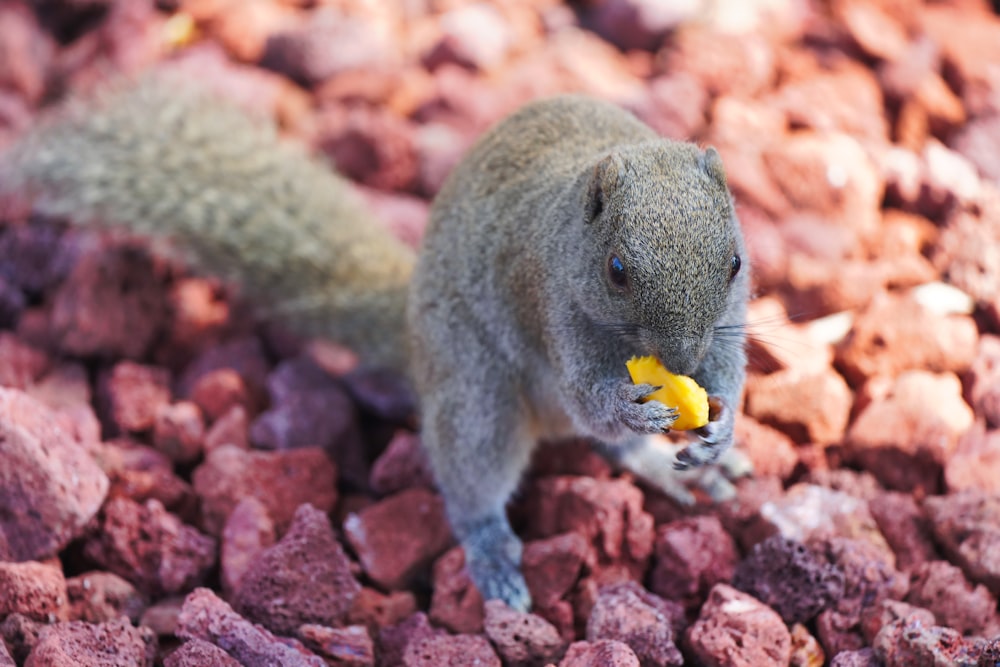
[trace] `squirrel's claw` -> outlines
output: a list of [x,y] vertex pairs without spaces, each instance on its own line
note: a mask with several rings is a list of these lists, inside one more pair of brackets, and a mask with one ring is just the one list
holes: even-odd
[[704,426],[693,431],[700,439],[681,450],[676,456],[674,466],[675,470],[684,470],[714,462],[729,449],[733,441],[735,414],[724,399],[712,395],[709,399],[710,407],[710,421]]
[[645,384],[622,383],[619,387],[618,399],[618,410],[620,421],[631,431],[638,434],[654,434],[668,432],[677,419],[679,414],[676,408],[667,406],[656,400],[641,401],[657,390],[656,386]]

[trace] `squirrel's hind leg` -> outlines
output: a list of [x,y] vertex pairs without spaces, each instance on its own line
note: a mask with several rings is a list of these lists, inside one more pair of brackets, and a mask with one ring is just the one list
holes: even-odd
[[[457,373],[503,374],[504,370],[471,364],[457,371],[454,382],[462,382],[466,389],[426,395],[423,406],[422,438],[454,532],[464,549],[467,570],[485,600],[499,599],[516,610],[527,611],[531,604],[530,595],[521,571],[522,544],[511,528],[505,512],[506,504],[518,485],[535,443],[520,412],[518,399],[508,393],[515,383],[503,381],[496,377],[468,378]],[[489,388],[485,392],[474,388]]]

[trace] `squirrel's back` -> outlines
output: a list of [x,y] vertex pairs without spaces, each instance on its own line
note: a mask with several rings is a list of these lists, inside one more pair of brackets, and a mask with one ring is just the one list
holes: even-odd
[[91,97],[71,102],[29,132],[0,162],[0,188],[10,193],[29,193],[39,211],[82,223],[121,228],[138,234],[169,239],[196,268],[232,279],[264,313],[307,335],[323,335],[351,346],[373,363],[400,367],[404,362],[403,311],[415,253],[375,224],[349,185],[298,147],[280,141],[274,129],[212,95],[168,76],[155,74],[137,82],[120,82]]

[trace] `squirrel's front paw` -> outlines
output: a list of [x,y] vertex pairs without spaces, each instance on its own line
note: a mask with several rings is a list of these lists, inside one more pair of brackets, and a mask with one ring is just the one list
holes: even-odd
[[678,418],[678,410],[655,400],[642,401],[658,388],[648,384],[640,384],[622,383],[617,389],[617,411],[620,422],[633,432],[639,434],[667,433]]
[[699,440],[689,445],[677,454],[674,465],[676,470],[684,470],[716,461],[733,443],[735,420],[735,413],[726,400],[717,396],[710,396],[709,400],[710,412],[710,421],[705,426],[692,431],[698,436]]

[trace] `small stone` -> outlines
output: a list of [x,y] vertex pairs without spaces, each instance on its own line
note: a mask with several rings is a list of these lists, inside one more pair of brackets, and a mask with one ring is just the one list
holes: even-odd
[[896,600],[884,599],[877,604],[867,607],[863,610],[860,619],[862,635],[866,643],[870,644],[885,625],[904,618],[907,622],[911,620],[917,620],[925,626],[934,625],[935,620],[934,615],[931,611],[908,603]]
[[789,667],[817,667],[825,663],[826,656],[819,642],[803,624],[795,624],[791,629],[791,657]]
[[38,562],[28,562],[19,563],[0,562],[0,618],[13,614],[20,614],[30,619],[45,622],[57,621],[67,600],[67,583],[60,568]]
[[230,445],[244,450],[249,449],[249,424],[247,412],[242,405],[234,405],[214,422],[205,434],[203,446],[206,457],[213,451],[225,445]]
[[405,619],[379,630],[377,642],[378,652],[381,664],[390,665],[403,665],[404,654],[410,644],[442,634],[443,630],[433,628],[429,622],[427,615],[422,612],[416,612]]
[[444,63],[449,62],[477,70],[489,70],[501,65],[513,45],[513,33],[504,15],[494,6],[484,3],[477,3],[458,7],[442,14],[437,22],[442,36],[424,57],[424,64],[431,70]]
[[564,645],[558,630],[546,620],[535,614],[519,612],[511,609],[500,600],[489,600],[485,606],[485,618],[484,625],[485,633],[506,665],[513,667],[527,667],[550,664],[562,651]]
[[410,488],[346,517],[343,528],[345,536],[367,575],[380,586],[393,590],[406,587],[419,572],[425,568],[451,544],[452,535],[444,513],[443,501],[435,494],[423,488]]
[[129,361],[122,361],[115,365],[103,380],[101,392],[108,407],[108,416],[121,431],[139,432],[152,428],[155,424],[157,412],[169,405],[171,397],[169,371],[164,368],[143,365]]
[[194,383],[190,393],[190,398],[202,411],[210,422],[214,422],[228,413],[235,407],[239,406],[243,408],[245,413],[253,406],[253,401],[249,390],[242,376],[231,368],[221,368],[207,372],[197,379]]
[[402,667],[438,667],[442,665],[448,665],[456,667],[501,667],[501,661],[487,639],[480,635],[436,635],[430,637],[413,641],[408,644],[403,655]]
[[417,434],[401,430],[396,432],[386,448],[372,466],[369,484],[373,492],[382,495],[389,495],[413,486],[434,487],[433,475]]
[[241,663],[227,654],[225,650],[207,642],[197,639],[193,639],[185,642],[178,648],[165,657],[163,661],[164,667],[206,667],[210,665],[214,667],[241,667]]
[[216,561],[216,540],[181,522],[179,518],[167,512],[158,500],[149,500],[141,505],[127,498],[120,497],[109,500],[103,507],[99,532],[84,543],[84,553],[96,563],[131,582],[144,594],[154,596],[187,591],[205,580]]
[[172,596],[160,600],[150,605],[142,614],[139,625],[150,628],[158,637],[173,637],[176,633],[179,616],[185,600],[184,596]]
[[830,663],[830,667],[883,667],[883,663],[876,657],[873,649],[869,648],[864,649],[841,651],[834,656]]
[[522,558],[522,570],[534,604],[541,609],[549,607],[565,596],[578,580],[584,567],[593,564],[596,559],[596,554],[583,536],[576,532],[570,532],[545,539],[525,542]]
[[717,583],[729,583],[732,579],[738,557],[735,543],[723,527],[719,519],[713,515],[705,515],[674,521],[658,527],[654,547],[654,567],[650,581],[651,590],[662,597],[679,602],[689,609],[695,609]]
[[69,620],[79,620],[91,623],[101,623],[114,620],[121,616],[125,616],[133,623],[138,623],[146,607],[146,601],[133,585],[124,579],[109,572],[94,571],[71,578],[66,581],[68,608],[67,615]]
[[895,492],[879,492],[868,500],[869,509],[880,530],[895,553],[897,567],[903,571],[909,571],[923,563],[937,558],[937,551],[933,542],[931,528],[927,517],[912,495]]
[[200,410],[194,402],[182,401],[159,408],[156,413],[153,430],[153,439],[154,447],[165,454],[173,461],[180,464],[191,463],[201,456],[205,431],[205,427]]
[[640,660],[641,664],[661,667],[684,665],[684,660],[676,645],[675,627],[684,623],[684,612],[680,606],[652,595],[634,581],[601,588],[587,622],[586,637],[588,641],[593,642],[604,639],[620,641],[629,646]]
[[286,534],[275,544],[259,553],[240,580],[233,603],[236,610],[251,621],[258,623],[279,635],[294,635],[298,627],[304,624],[338,626],[344,622],[361,587],[352,574],[350,563],[335,536],[326,514],[307,504],[298,509]]
[[375,650],[373,640],[364,626],[350,626],[342,628],[333,628],[312,624],[305,624],[298,628],[297,634],[307,648],[326,660],[331,665],[347,667],[375,667]]
[[599,640],[595,642],[583,641],[572,643],[558,667],[640,667],[640,662],[638,658],[628,645],[616,640]]
[[98,664],[109,667],[153,667],[158,640],[147,628],[134,628],[127,618],[120,618],[101,624],[94,624],[78,621],[59,623],[44,627],[39,633],[37,642],[25,663],[25,667]]
[[788,665],[791,654],[791,634],[778,614],[752,597],[740,592],[725,584],[717,584],[710,592],[697,620],[687,631],[687,638],[693,654],[700,664],[711,666],[743,666]]
[[788,369],[757,378],[748,397],[747,413],[759,421],[772,425],[799,443],[814,442],[824,444],[838,442],[842,439],[847,426],[853,399],[850,389],[842,377],[831,369],[813,374],[803,374],[793,369]]
[[245,451],[231,445],[224,445],[212,451],[192,475],[193,486],[202,503],[203,519],[202,525],[208,534],[219,535],[233,509],[242,498],[252,496],[264,504],[279,534],[286,530],[297,508],[307,502],[325,513],[332,510],[337,501],[336,467],[322,450],[314,447],[275,452]]
[[906,597],[906,601],[916,606],[927,609],[933,613],[939,625],[948,626],[966,635],[994,636],[1000,633],[1000,620],[996,615],[997,600],[982,584],[973,586],[965,577],[960,569],[945,561],[930,561],[917,567],[911,575],[910,590]]
[[23,341],[11,332],[0,331],[0,386],[25,390],[37,381],[49,368],[51,361],[44,351]]
[[188,595],[178,618],[177,637],[184,640],[198,639],[225,648],[226,652],[242,665],[293,665],[305,667],[328,667],[323,659],[313,654],[295,641],[276,637],[265,629],[241,617],[228,605],[208,589],[198,588]]
[[737,567],[733,581],[734,586],[770,606],[790,625],[809,622],[824,609],[837,602],[844,592],[844,575],[839,569],[801,543],[776,535],[757,544]]
[[959,632],[951,628],[938,626],[924,626],[919,619],[911,618],[901,619],[888,624],[878,633],[873,642],[874,655],[888,665],[977,665],[981,648],[972,642],[965,640]]
[[465,568],[464,550],[457,545],[436,560],[433,567],[432,582],[433,591],[429,613],[430,620],[456,634],[472,634],[481,633],[483,629],[484,609],[482,597]]
[[953,563],[957,564],[971,581],[982,584],[995,596],[1000,595],[1000,497],[970,490],[939,497],[928,497],[922,502],[935,537]]
[[363,587],[356,597],[348,618],[348,623],[365,625],[374,633],[378,633],[381,629],[398,624],[415,613],[418,606],[413,593],[409,591],[399,591],[388,594],[384,594],[372,588]]
[[983,416],[988,424],[994,428],[1000,428],[1000,336],[990,335],[984,335],[980,337],[978,350],[969,372],[971,385],[969,393],[971,404],[976,414]]
[[55,413],[18,390],[0,388],[0,560],[32,560],[54,555],[82,533],[85,526],[97,512],[105,498],[109,487],[109,479],[80,445],[58,426]]
[[254,497],[249,496],[242,499],[234,508],[227,520],[221,536],[220,563],[220,577],[223,590],[230,599],[238,588],[240,580],[260,553],[275,543],[276,537],[275,527],[263,503]]

